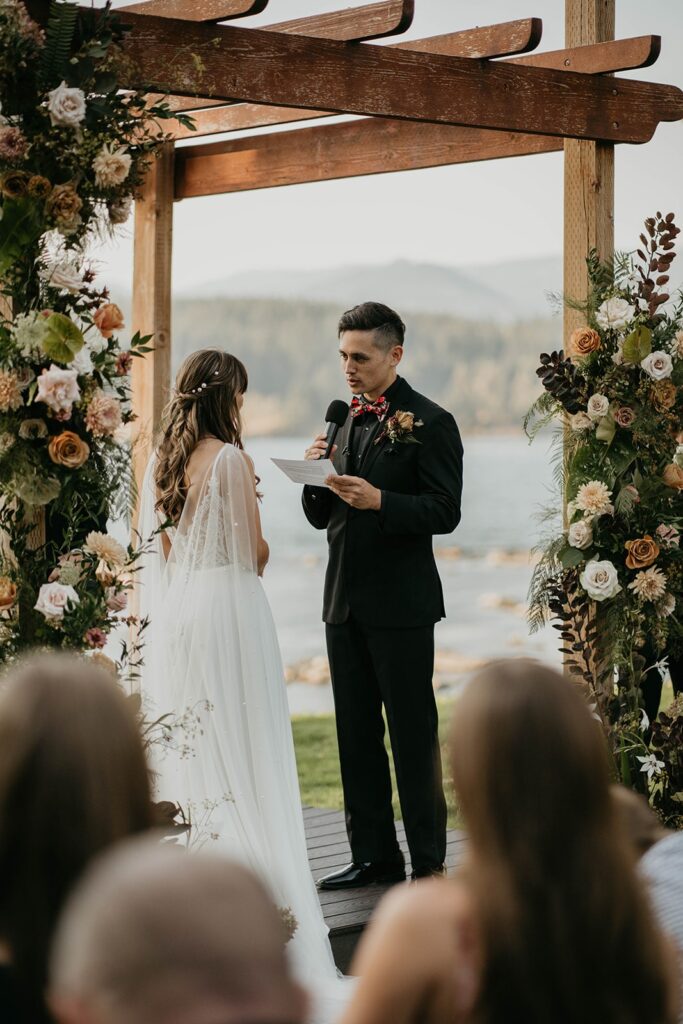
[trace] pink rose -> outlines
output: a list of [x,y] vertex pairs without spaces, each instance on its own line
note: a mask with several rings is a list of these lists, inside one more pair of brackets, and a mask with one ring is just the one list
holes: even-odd
[[67,419],[71,414],[73,403],[78,401],[80,397],[80,391],[77,381],[77,372],[60,368],[53,363],[48,370],[44,368],[38,379],[38,388],[36,400],[44,403],[63,419]]
[[635,414],[632,408],[625,406],[621,406],[614,411],[613,416],[617,425],[623,428],[627,428],[631,426],[635,419]]
[[79,603],[79,596],[73,587],[69,585],[64,585],[58,582],[54,582],[41,585],[37,601],[34,608],[45,616],[49,620],[62,620],[68,603],[75,605]]
[[113,612],[117,613],[126,609],[128,601],[128,594],[124,591],[118,591],[113,588],[109,588],[106,592],[106,604],[108,609]]
[[86,426],[94,436],[111,436],[121,424],[122,418],[120,402],[116,398],[107,395],[101,390],[97,390],[89,403],[86,415]]

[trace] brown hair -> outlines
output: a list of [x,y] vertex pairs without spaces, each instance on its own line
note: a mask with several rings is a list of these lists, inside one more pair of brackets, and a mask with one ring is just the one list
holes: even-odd
[[157,447],[157,461],[154,474],[158,500],[156,505],[171,522],[178,523],[187,495],[186,471],[189,458],[200,440],[208,435],[242,449],[242,426],[237,398],[247,390],[248,382],[247,370],[239,359],[219,349],[205,349],[193,353],[185,359],[176,376],[175,390],[163,413],[161,438]]
[[464,877],[474,896],[482,935],[484,962],[479,999],[472,1020],[492,1024],[509,1020],[535,1024],[551,1020],[565,1024],[661,1024],[672,1020],[672,980],[667,947],[654,921],[635,871],[635,858],[615,821],[604,738],[575,685],[555,671],[529,659],[494,662],[476,676],[455,708],[451,750],[453,779],[472,844]]
[[68,893],[94,855],[116,841],[152,826],[150,784],[143,746],[134,713],[114,681],[102,669],[74,655],[36,655],[13,669],[4,680],[0,701],[0,935],[9,948],[19,997],[26,1020],[44,1020],[43,998],[48,950],[55,924]]
[[645,796],[621,784],[613,784],[610,788],[610,793],[614,806],[617,821],[627,840],[632,846],[637,857],[641,857],[654,845],[669,834],[659,818],[648,802]]

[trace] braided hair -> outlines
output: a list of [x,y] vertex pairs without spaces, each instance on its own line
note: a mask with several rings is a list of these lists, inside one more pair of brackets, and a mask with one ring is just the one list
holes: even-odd
[[157,446],[157,461],[154,475],[158,499],[155,507],[174,523],[179,521],[187,495],[186,469],[190,457],[200,440],[208,435],[242,449],[242,425],[237,398],[247,390],[248,382],[247,372],[241,361],[231,354],[218,349],[203,349],[192,354],[185,359],[178,372],[174,391],[162,414],[161,436]]

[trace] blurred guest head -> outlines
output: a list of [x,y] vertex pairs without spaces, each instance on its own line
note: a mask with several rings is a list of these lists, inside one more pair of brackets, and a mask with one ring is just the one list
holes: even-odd
[[655,844],[670,834],[644,796],[625,786],[618,784],[610,786],[610,793],[615,809],[618,822],[627,840],[632,846],[637,857],[641,857]]
[[149,776],[137,722],[122,691],[106,672],[83,658],[57,654],[35,656],[13,668],[2,681],[0,699],[0,939],[8,950],[19,999],[27,1020],[42,1019],[47,953],[57,917],[68,893],[92,857],[113,842],[148,828],[152,822]]
[[56,935],[51,972],[51,1007],[60,1024],[270,1024],[297,1024],[304,1019],[307,998],[290,976],[285,949],[287,936],[281,915],[251,872],[220,856],[186,852],[148,839],[125,842],[95,863],[69,901]]
[[471,884],[480,919],[486,956],[477,1020],[552,1020],[562,1006],[563,1019],[584,1022],[663,1022],[671,1019],[671,963],[667,947],[656,925],[635,870],[635,856],[618,825],[614,803],[610,796],[607,750],[603,734],[576,685],[552,669],[526,658],[491,663],[473,679],[455,708],[451,752],[454,784],[471,842],[466,877]]

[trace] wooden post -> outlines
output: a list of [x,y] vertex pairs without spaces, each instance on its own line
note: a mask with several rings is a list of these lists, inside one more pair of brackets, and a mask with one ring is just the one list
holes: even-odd
[[[580,301],[587,297],[588,283],[585,259],[591,249],[595,248],[603,259],[612,255],[614,242],[614,144],[567,139],[564,144],[564,295]],[[615,27],[615,0],[565,0],[565,47],[572,47],[594,44],[614,39]],[[583,322],[581,312],[564,307],[564,333],[565,351],[569,353],[568,343],[572,330]]]
[[132,330],[152,335],[153,352],[134,360],[132,373],[133,407],[136,414],[134,456],[135,477],[139,488],[150,453],[154,432],[158,425],[171,383],[171,282],[174,170],[174,146],[172,142],[164,145],[150,167],[141,196],[135,206]]
[[[563,289],[565,297],[581,301],[587,297],[589,284],[585,259],[590,250],[595,249],[603,260],[612,255],[614,246],[614,145],[566,138],[564,145],[564,252]],[[615,39],[615,0],[565,0],[565,47],[593,44]],[[586,322],[583,313],[564,306],[564,351],[571,355],[569,340],[573,330]],[[595,698],[602,708],[602,698],[608,695],[612,682],[611,670],[601,677],[598,660],[594,658]],[[567,526],[566,495],[562,518]]]

